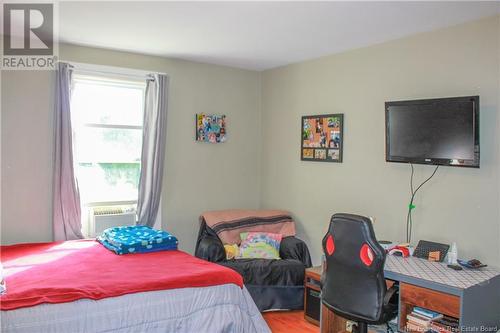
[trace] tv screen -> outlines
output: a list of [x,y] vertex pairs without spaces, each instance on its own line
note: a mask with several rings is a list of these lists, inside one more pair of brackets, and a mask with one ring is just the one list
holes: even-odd
[[462,97],[406,101],[386,102],[386,161],[395,162],[473,167],[479,167],[479,96]]

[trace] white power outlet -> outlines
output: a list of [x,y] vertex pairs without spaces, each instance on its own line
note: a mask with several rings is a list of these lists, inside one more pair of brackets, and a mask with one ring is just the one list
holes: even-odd
[[349,332],[353,332],[353,327],[355,324],[355,322],[350,321],[346,321],[346,331]]

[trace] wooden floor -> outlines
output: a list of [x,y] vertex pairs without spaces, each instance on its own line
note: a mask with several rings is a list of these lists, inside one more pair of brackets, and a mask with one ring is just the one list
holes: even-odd
[[263,314],[263,316],[270,328],[273,333],[319,333],[319,327],[312,324],[305,320],[304,317],[303,311],[276,311],[272,312],[267,312]]

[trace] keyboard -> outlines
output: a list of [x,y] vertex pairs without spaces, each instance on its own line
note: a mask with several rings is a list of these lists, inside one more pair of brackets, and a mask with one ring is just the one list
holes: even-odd
[[429,260],[434,261],[442,262],[445,258],[449,249],[449,245],[433,242],[422,240],[420,240],[417,246],[414,251],[413,256],[416,257]]

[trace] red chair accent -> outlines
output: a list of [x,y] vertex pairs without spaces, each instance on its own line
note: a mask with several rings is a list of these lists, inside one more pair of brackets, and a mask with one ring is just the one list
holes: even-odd
[[335,245],[334,243],[333,236],[330,234],[327,239],[326,244],[327,255],[328,254],[330,256],[334,253],[335,249]]
[[365,243],[361,248],[360,253],[360,258],[363,263],[367,266],[370,266],[372,263],[374,259],[374,255],[373,251],[368,244]]

